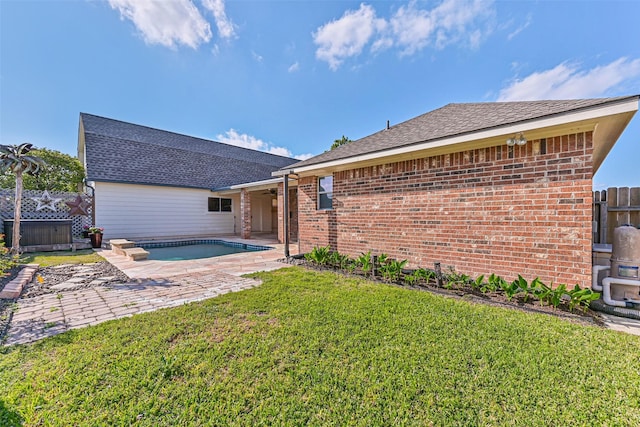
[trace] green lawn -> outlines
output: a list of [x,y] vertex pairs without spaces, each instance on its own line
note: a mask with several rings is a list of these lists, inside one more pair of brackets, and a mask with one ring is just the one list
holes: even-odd
[[64,264],[84,264],[104,261],[106,260],[90,249],[84,249],[86,250],[68,251],[42,252],[27,253],[23,254],[20,259],[20,263],[34,263],[38,264],[42,267]]
[[110,322],[60,335],[31,345],[0,350],[0,425],[118,425],[162,426],[205,425],[359,425],[407,425],[640,426],[640,338],[593,327],[581,326],[549,316],[474,304],[415,291],[294,268],[259,275],[265,283],[257,288],[194,304]]

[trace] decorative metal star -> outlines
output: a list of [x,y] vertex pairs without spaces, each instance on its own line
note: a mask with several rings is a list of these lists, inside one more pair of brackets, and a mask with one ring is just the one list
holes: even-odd
[[71,209],[69,213],[71,216],[76,215],[80,215],[87,216],[88,212],[87,210],[90,205],[90,203],[86,201],[79,195],[77,195],[74,201],[68,201],[64,203]]
[[63,199],[61,198],[55,198],[50,196],[47,190],[45,190],[41,197],[34,197],[30,199],[35,200],[38,204],[35,211],[39,211],[43,209],[50,209],[55,212],[57,211],[56,206],[57,203]]

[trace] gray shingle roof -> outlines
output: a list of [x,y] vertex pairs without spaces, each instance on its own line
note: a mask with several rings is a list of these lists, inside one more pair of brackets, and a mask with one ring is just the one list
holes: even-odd
[[273,178],[270,173],[295,162],[295,159],[170,132],[87,114],[81,112],[80,117],[84,129],[87,172],[87,179],[91,181],[102,181],[211,189]]
[[450,104],[406,121],[358,140],[349,143],[332,150],[290,166],[287,169],[344,159],[364,154],[379,152],[394,148],[443,139],[446,138],[548,117],[639,97],[635,96],[625,97],[573,100],[473,103]]

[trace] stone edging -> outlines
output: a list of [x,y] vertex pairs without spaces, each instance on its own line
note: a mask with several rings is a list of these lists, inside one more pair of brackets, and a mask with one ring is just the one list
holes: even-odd
[[18,273],[16,277],[6,284],[0,293],[0,299],[17,299],[21,294],[24,286],[32,280],[34,274],[38,269],[38,264],[26,264],[24,268]]

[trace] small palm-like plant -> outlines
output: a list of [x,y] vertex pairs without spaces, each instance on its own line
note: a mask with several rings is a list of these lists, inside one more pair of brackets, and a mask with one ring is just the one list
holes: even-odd
[[329,263],[331,254],[330,246],[323,247],[315,246],[310,253],[305,254],[305,260],[309,261],[318,265],[326,265]]
[[45,162],[39,157],[28,155],[32,148],[32,144],[26,143],[18,145],[0,145],[0,170],[3,171],[9,170],[15,175],[16,179],[14,221],[12,240],[12,246],[10,251],[12,255],[18,255],[20,251],[20,225],[23,179],[24,173],[36,176]]
[[365,276],[367,276],[371,270],[372,269],[371,252],[371,251],[366,252],[368,253],[363,253],[356,259],[356,263],[360,266]]

